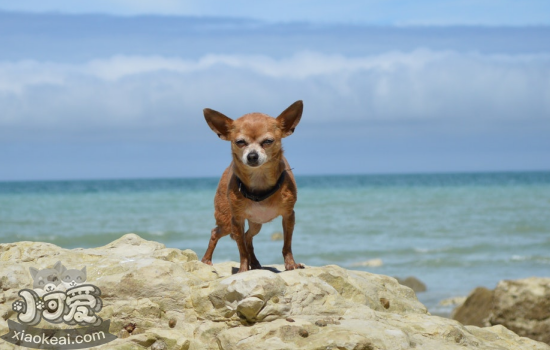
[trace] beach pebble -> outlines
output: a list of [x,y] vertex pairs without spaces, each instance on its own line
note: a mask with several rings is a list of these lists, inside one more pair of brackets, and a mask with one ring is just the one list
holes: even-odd
[[167,350],[167,346],[165,342],[161,340],[157,340],[156,342],[151,345],[150,349],[153,350]]
[[315,322],[315,326],[316,325],[320,327],[324,327],[327,326],[327,321],[325,320],[318,320]]
[[340,322],[330,317],[329,317],[319,320],[316,321],[315,324],[320,327],[324,327],[328,325],[328,324],[339,325],[340,325]]
[[239,315],[241,315],[249,321],[253,321],[265,303],[263,300],[257,297],[247,297],[238,303],[237,307],[237,311]]
[[136,327],[136,323],[128,323],[128,324],[124,326],[124,329],[130,334],[132,334]]

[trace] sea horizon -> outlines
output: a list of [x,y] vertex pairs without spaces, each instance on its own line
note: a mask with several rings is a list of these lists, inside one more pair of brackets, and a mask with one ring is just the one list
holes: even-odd
[[[515,169],[509,170],[451,170],[430,171],[378,172],[356,172],[334,173],[294,173],[295,177],[324,177],[357,176],[390,176],[441,175],[460,175],[483,174],[503,174],[526,173],[541,173],[550,172],[550,169],[535,169],[519,170]],[[119,181],[128,180],[132,181],[137,180],[173,180],[180,179],[185,180],[208,179],[220,179],[223,168],[218,175],[188,176],[184,175],[178,176],[140,176],[134,177],[130,176],[110,177],[98,177],[52,178],[20,179],[0,179],[0,183],[31,182],[59,182],[82,181]]]

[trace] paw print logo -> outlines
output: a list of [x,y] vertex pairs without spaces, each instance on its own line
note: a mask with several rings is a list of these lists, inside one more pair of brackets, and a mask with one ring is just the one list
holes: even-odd
[[18,313],[23,313],[25,308],[25,305],[24,301],[20,300],[18,300],[12,303],[12,310]]
[[37,310],[43,310],[44,308],[44,302],[41,300],[37,300],[36,302],[36,306]]

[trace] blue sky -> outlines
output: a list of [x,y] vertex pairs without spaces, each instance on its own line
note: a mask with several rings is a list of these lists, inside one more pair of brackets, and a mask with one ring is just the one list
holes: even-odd
[[546,0],[421,0],[415,1],[393,0],[350,0],[343,2],[324,0],[294,0],[264,1],[236,0],[230,1],[222,0],[192,1],[170,0],[97,0],[93,1],[77,0],[35,0],[17,1],[1,0],[0,8],[11,11],[46,12],[55,12],[72,14],[93,13],[103,13],[126,16],[154,14],[162,15],[211,16],[224,17],[253,18],[266,21],[300,21],[334,23],[362,23],[392,25],[510,25],[518,26],[529,25],[550,25],[550,6]]
[[237,1],[96,1],[71,1],[0,2],[0,180],[214,176],[218,176],[229,161],[229,145],[216,137],[205,124],[201,110],[208,106],[234,118],[254,110],[275,116],[297,99],[305,100],[304,116],[294,135],[284,141],[288,157],[297,174],[447,172],[457,171],[550,170],[550,4],[542,1],[350,1],[344,6],[327,1],[281,1],[276,3]]

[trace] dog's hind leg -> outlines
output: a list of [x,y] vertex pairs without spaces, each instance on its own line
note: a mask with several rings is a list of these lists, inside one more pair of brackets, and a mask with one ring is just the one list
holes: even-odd
[[211,237],[209,241],[208,247],[201,261],[206,264],[211,265],[212,265],[212,256],[216,246],[219,239],[229,234],[231,232],[229,231],[222,230],[221,226],[218,226],[211,230]]
[[249,259],[250,269],[261,269],[262,267],[260,263],[257,259],[254,253],[253,242],[253,237],[258,234],[261,229],[262,225],[257,223],[255,223],[248,221],[249,227],[245,235],[245,237]]

